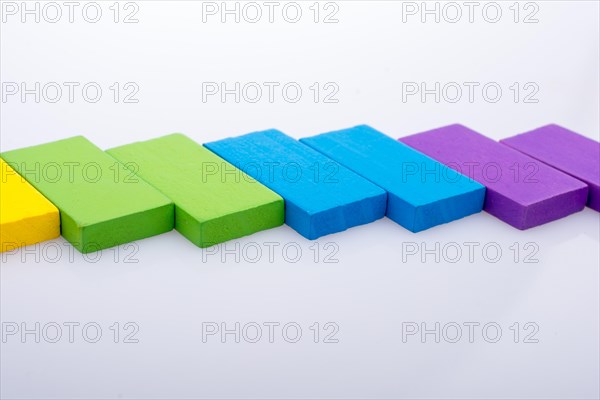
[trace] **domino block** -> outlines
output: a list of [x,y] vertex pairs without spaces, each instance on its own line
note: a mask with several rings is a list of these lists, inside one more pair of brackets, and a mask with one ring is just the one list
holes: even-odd
[[581,210],[585,206],[588,190],[587,185],[526,155],[499,143],[459,124],[456,124],[401,138],[400,141],[485,185],[487,189],[484,210],[513,226],[522,230],[537,226],[561,218]]
[[386,190],[388,194],[387,216],[412,232],[417,232],[482,211],[485,192],[485,187],[461,174],[454,171],[417,151],[366,125],[362,125],[347,129],[322,134],[299,140],[331,158],[377,185]]
[[386,203],[386,193],[380,188],[307,146],[277,130],[267,130],[205,144],[207,148],[230,162],[283,197],[285,202],[285,222],[291,227],[308,239],[313,239],[376,220],[384,216]]
[[531,131],[501,140],[500,142],[570,175],[588,184],[589,190],[587,205],[596,211],[600,211],[600,143],[555,124],[551,124]]
[[101,150],[81,135],[63,140],[2,153],[2,157],[18,172],[55,205],[60,211],[61,234],[79,251],[86,253],[103,249],[166,232],[172,229],[174,224],[174,208],[171,201],[147,183],[133,175],[131,171]]
[[109,154],[127,165],[135,165],[137,175],[152,185],[172,200],[175,205],[175,229],[199,247],[205,247],[284,224],[284,203],[281,197],[263,185],[249,177],[226,161],[182,134],[172,134],[148,141],[135,143],[107,150]]
[[0,159],[1,176],[0,187],[0,252],[6,251],[56,238],[60,235],[60,223],[58,209],[15,171],[2,159]]

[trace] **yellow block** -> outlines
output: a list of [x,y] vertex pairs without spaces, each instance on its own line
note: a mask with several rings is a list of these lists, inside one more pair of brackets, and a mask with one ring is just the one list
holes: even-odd
[[58,237],[60,233],[60,221],[58,209],[31,185],[7,164],[4,160],[0,159],[1,176],[0,187],[0,252],[15,249],[19,247],[40,242]]

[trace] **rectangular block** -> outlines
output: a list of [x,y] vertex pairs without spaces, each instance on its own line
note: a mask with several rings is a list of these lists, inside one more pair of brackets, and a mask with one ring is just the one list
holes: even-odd
[[534,130],[501,140],[500,142],[570,175],[586,183],[589,188],[587,205],[596,211],[600,211],[600,143],[555,124],[551,124]]
[[285,222],[306,238],[313,239],[358,225],[369,223],[384,216],[386,201],[385,191],[323,155],[276,130],[267,130],[205,144],[207,148],[230,162],[283,197],[285,201]]
[[402,142],[485,185],[487,189],[484,210],[519,229],[526,229],[549,222],[581,210],[585,206],[588,190],[585,184],[528,156],[501,144],[459,124],[455,124],[398,139]]
[[170,198],[175,203],[175,228],[187,238],[199,247],[206,247],[284,224],[284,203],[281,197],[210,151],[182,134],[173,134],[152,140],[130,144],[107,150],[110,155],[127,165],[135,166],[135,173]]
[[174,208],[171,201],[147,183],[137,177],[127,168],[83,137],[78,136],[63,140],[2,153],[2,157],[18,172],[57,207],[60,212],[61,234],[80,251],[85,253],[103,249],[166,232],[172,229],[174,224]]
[[24,246],[56,238],[60,235],[60,222],[58,209],[23,178],[1,158],[0,160],[1,175],[0,188],[0,252],[8,251]]
[[412,232],[417,232],[479,212],[482,208],[486,188],[480,184],[372,128],[366,125],[362,125],[347,129],[322,134],[299,140],[350,169],[387,191],[388,195],[387,216]]

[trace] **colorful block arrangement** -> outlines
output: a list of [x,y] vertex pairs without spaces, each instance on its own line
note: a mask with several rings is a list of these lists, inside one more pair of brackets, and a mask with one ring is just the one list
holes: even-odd
[[126,165],[134,166],[136,174],[171,199],[175,205],[175,228],[198,247],[206,247],[284,224],[284,208],[283,199],[271,190],[250,178],[227,162],[202,146],[181,134],[174,134],[143,142],[130,144],[108,150],[106,152]]
[[386,215],[413,233],[459,219],[484,210],[519,229],[527,229],[567,216],[588,206],[600,212],[600,144],[557,125],[550,125],[497,142],[461,125],[453,125],[401,138],[397,141],[366,125],[296,140],[277,130],[262,131],[201,145],[179,133],[103,151],[81,136],[2,153],[0,193],[0,250],[5,251],[51,239],[61,234],[81,252],[91,252],[170,231],[174,228],[200,248],[214,245],[286,223],[307,239],[313,239],[374,221]]
[[11,168],[4,160],[0,159],[1,176],[0,187],[0,241],[1,245],[0,252],[8,251],[23,246],[57,238],[60,234],[59,212],[56,207]]
[[285,201],[286,212],[285,219],[287,224],[307,239],[314,239],[329,234],[342,231],[351,227],[371,222],[384,216],[386,207],[386,195],[385,191],[311,148],[277,130],[267,130],[205,144],[210,149],[282,196]]
[[387,216],[412,232],[417,232],[479,212],[483,206],[485,187],[461,174],[449,173],[449,168],[368,126],[365,125],[319,135],[300,140],[362,176],[387,191],[388,197]]
[[528,229],[566,216],[583,209],[587,198],[588,188],[586,184],[540,162],[507,146],[501,144],[461,125],[453,125],[401,138],[402,142],[459,171],[486,186],[487,190],[484,210],[518,229]]
[[174,220],[174,209],[171,201],[147,183],[137,177],[127,168],[83,137],[79,136],[46,144],[6,152],[1,155],[10,165],[51,201],[60,211],[61,234],[78,250],[85,253],[103,249],[173,230]]

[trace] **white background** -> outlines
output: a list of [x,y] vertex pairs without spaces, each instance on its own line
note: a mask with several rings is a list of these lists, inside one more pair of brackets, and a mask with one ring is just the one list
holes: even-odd
[[[1,346],[1,398],[599,398],[599,213],[587,209],[575,215],[522,233],[484,212],[415,235],[386,219],[311,242],[284,226],[230,242],[209,255],[173,232],[84,258],[61,238],[1,257],[1,319],[4,325],[25,323],[27,327],[63,325],[63,336],[56,344],[30,334],[7,336]],[[103,149],[174,132],[183,132],[201,143],[272,127],[298,138],[366,122],[396,138],[458,121],[497,140],[553,122],[599,140],[599,7],[597,1],[539,1],[532,5],[519,4],[519,22],[514,22],[513,2],[499,2],[503,17],[496,24],[485,21],[480,2],[471,22],[461,1],[462,19],[456,23],[408,15],[403,23],[403,2],[337,1],[336,24],[321,21],[333,8],[320,3],[319,23],[313,21],[312,1],[300,3],[303,18],[297,23],[285,22],[279,5],[270,24],[266,15],[257,23],[209,16],[204,24],[201,1],[136,1],[138,23],[113,22],[112,1],[98,3],[103,13],[99,23],[85,22],[79,5],[70,24],[65,5],[58,23],[4,13],[1,28],[1,81],[28,84],[58,82],[98,83],[104,91],[97,104],[86,101],[77,88],[72,104],[65,91],[57,103],[17,95],[2,98],[0,122],[2,151],[83,134]],[[256,103],[213,96],[203,101],[202,82],[280,82],[296,82],[304,91],[298,103],[287,102],[277,90],[272,104],[265,95]],[[504,90],[498,103],[486,102],[479,89],[470,103],[466,91],[457,103],[413,96],[403,101],[403,82],[442,83],[495,82]],[[264,325],[263,336],[257,343],[217,335],[201,340],[205,322]],[[402,337],[408,322],[434,327],[455,323],[464,327],[458,343],[450,343],[452,329],[436,343],[434,335]],[[338,86],[337,103],[314,102],[310,85],[331,82]],[[136,103],[113,102],[112,83],[137,83]],[[515,104],[512,83],[538,85],[537,103],[523,103],[524,91]],[[88,322],[103,328],[98,343],[87,343],[80,330]],[[288,322],[303,328],[299,342],[287,343],[280,330]],[[501,327],[502,335],[496,344],[487,341],[481,327],[488,322]],[[124,323],[136,323],[138,343],[123,343]],[[339,327],[334,343],[324,343],[324,323]],[[524,343],[527,322],[537,325],[536,343]],[[465,322],[480,323],[470,344]],[[280,323],[271,344],[265,322]],[[70,344],[66,322],[80,323]],[[521,21],[537,6],[537,24]],[[110,326],[119,321],[121,334],[116,344]],[[314,343],[312,324],[320,323],[319,343]],[[121,3],[119,21],[133,9]],[[478,244],[471,260],[465,242]],[[441,250],[408,254],[415,247]],[[518,344],[510,327],[519,322]],[[533,248],[537,262],[524,262]],[[267,252],[271,242],[277,242],[272,259]],[[452,263],[457,245],[463,253]],[[497,262],[492,261],[498,248],[503,252]],[[297,263],[294,248],[303,252]]]

